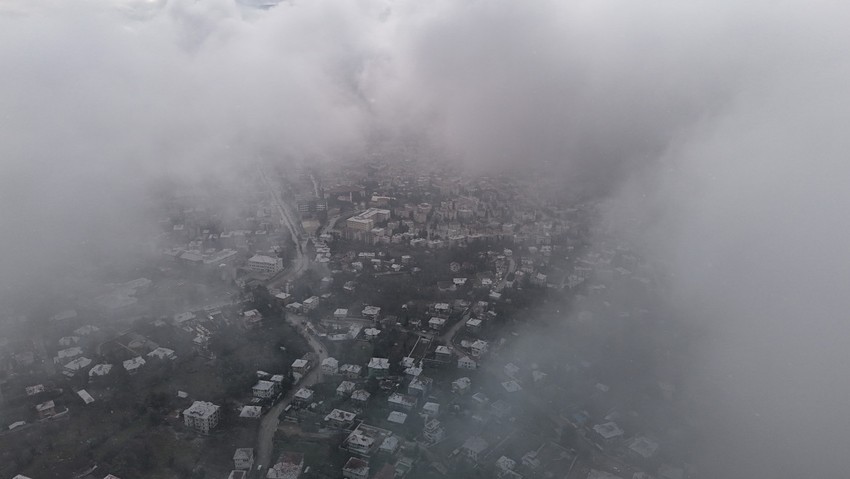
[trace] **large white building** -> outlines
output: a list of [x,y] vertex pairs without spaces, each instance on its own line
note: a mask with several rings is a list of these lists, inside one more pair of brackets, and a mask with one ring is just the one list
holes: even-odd
[[248,260],[247,267],[252,271],[265,274],[275,274],[283,270],[283,259],[279,258],[262,255],[254,255]]
[[210,402],[200,401],[195,401],[190,407],[183,411],[184,421],[185,425],[194,429],[203,434],[208,434],[210,430],[214,429],[218,424],[220,417],[220,407]]

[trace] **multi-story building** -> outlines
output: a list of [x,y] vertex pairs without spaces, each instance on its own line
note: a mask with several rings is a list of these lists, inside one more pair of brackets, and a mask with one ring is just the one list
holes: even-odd
[[220,407],[210,402],[200,401],[195,401],[190,407],[183,411],[184,423],[187,427],[190,427],[203,434],[207,434],[218,425],[220,417]]
[[262,255],[253,255],[248,261],[247,266],[249,270],[259,273],[268,274],[275,274],[283,270],[283,259],[279,258]]

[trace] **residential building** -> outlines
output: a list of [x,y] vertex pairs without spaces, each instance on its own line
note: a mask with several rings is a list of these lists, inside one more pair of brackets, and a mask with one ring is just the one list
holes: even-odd
[[452,382],[452,392],[459,394],[465,394],[470,390],[471,386],[471,380],[467,377],[462,377]]
[[352,401],[358,404],[363,407],[367,404],[371,394],[367,391],[363,389],[360,389],[353,392],[351,396]]
[[446,319],[439,317],[432,317],[429,321],[429,326],[431,330],[439,331],[443,329],[446,323]]
[[254,255],[248,260],[247,267],[250,270],[254,272],[270,275],[274,275],[283,270],[283,259],[281,258],[262,255]]
[[123,361],[123,366],[127,372],[131,375],[133,375],[137,373],[141,367],[145,365],[146,361],[142,357],[138,356],[138,357]]
[[424,414],[430,417],[434,417],[438,416],[440,407],[438,403],[434,402],[427,402],[423,405],[422,410]]
[[85,357],[78,357],[70,362],[64,365],[63,369],[63,373],[65,376],[72,377],[84,371],[92,362],[91,360]]
[[474,360],[467,356],[462,356],[458,361],[456,366],[460,369],[466,369],[471,370],[477,368],[477,364]]
[[210,402],[200,401],[195,401],[190,407],[183,411],[184,422],[185,426],[190,427],[203,434],[207,434],[218,425],[220,417],[220,407]]
[[397,411],[391,411],[388,416],[387,421],[397,424],[402,425],[406,422],[407,414]]
[[343,477],[346,479],[367,479],[369,475],[369,463],[361,459],[352,456],[346,463],[343,468]]
[[332,412],[325,416],[325,420],[331,427],[342,428],[347,428],[352,425],[356,417],[355,413],[338,409],[334,409]]
[[445,438],[445,432],[440,423],[437,419],[428,419],[425,423],[423,435],[428,442],[432,444],[435,444],[441,441]]
[[447,362],[452,360],[453,354],[451,349],[444,345],[436,346],[435,356],[436,360],[443,362]]
[[392,393],[387,400],[390,407],[397,409],[412,410],[416,405],[418,401],[416,397],[408,395],[397,393]]
[[314,393],[311,389],[305,388],[301,388],[294,394],[293,401],[298,404],[306,404],[312,401]]
[[56,414],[54,401],[50,400],[39,404],[35,406],[35,407],[40,419],[48,418],[53,416]]
[[254,448],[239,448],[235,450],[233,458],[234,468],[238,470],[249,470],[253,467],[254,461]]
[[609,443],[623,436],[624,432],[615,422],[611,421],[606,423],[595,425],[593,429],[599,439]]
[[419,376],[412,379],[408,386],[408,394],[419,397],[426,397],[430,393],[433,383],[433,379],[428,377],[423,376]]
[[344,398],[348,397],[355,391],[356,387],[355,383],[348,381],[342,381],[338,387],[337,386],[336,393],[337,397]]
[[147,354],[147,357],[152,358],[163,360],[173,360],[177,358],[175,351],[168,348],[158,347]]
[[334,319],[343,320],[341,319],[346,319],[348,316],[348,309],[340,308],[339,308],[334,311],[333,315]]
[[487,352],[488,348],[488,343],[480,339],[475,341],[471,344],[470,349],[473,357],[481,357]]
[[345,364],[339,368],[339,371],[342,376],[348,379],[356,379],[361,377],[362,366],[353,364]]
[[304,468],[304,453],[284,451],[279,457],[275,464],[267,470],[266,479],[298,479]]
[[376,377],[385,376],[389,371],[390,366],[389,361],[387,358],[372,357],[368,365],[369,375]]
[[373,453],[384,440],[384,439],[392,434],[390,431],[365,424],[361,422],[346,438],[343,442],[343,448],[354,454],[367,457]]
[[328,357],[323,360],[321,364],[321,370],[323,374],[330,375],[334,375],[338,373],[339,369],[338,360],[332,357]]
[[471,461],[476,462],[480,459],[489,446],[489,444],[481,436],[470,436],[463,444],[460,449],[462,454]]
[[98,364],[91,368],[88,373],[90,378],[93,378],[105,376],[109,374],[113,366],[111,364],[107,364]]
[[257,398],[261,398],[266,399],[273,397],[276,393],[277,385],[273,382],[265,380],[260,380],[252,387],[253,396]]

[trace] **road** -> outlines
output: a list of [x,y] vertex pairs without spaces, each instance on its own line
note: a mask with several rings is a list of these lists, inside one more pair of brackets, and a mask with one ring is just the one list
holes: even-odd
[[279,286],[284,283],[295,279],[310,267],[310,260],[305,253],[307,236],[304,232],[300,221],[296,220],[299,216],[293,212],[290,205],[283,201],[278,188],[274,186],[263,169],[259,168],[260,176],[265,184],[273,205],[278,211],[281,226],[285,227],[290,233],[291,239],[295,246],[295,257],[292,261],[290,268],[281,275],[271,279],[266,286],[271,289]]
[[326,349],[317,338],[306,330],[303,317],[295,315],[287,315],[287,322],[297,330],[306,340],[317,357],[317,361],[312,370],[287,393],[281,401],[274,406],[262,417],[258,435],[258,441],[256,465],[263,465],[262,470],[266,470],[272,460],[274,434],[279,429],[279,415],[292,401],[295,393],[302,387],[309,387],[321,381],[321,362],[328,357]]

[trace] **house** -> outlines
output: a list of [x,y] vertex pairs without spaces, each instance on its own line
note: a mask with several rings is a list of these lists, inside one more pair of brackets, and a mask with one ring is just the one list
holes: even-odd
[[462,356],[458,361],[456,366],[460,369],[467,369],[472,370],[477,368],[477,364],[474,360],[467,356]]
[[600,437],[605,442],[612,442],[618,438],[623,436],[624,432],[615,422],[611,421],[606,423],[595,425],[593,429],[599,439]]
[[520,371],[519,367],[512,363],[507,363],[503,368],[505,375],[513,379],[516,379]]
[[63,374],[68,377],[72,377],[85,370],[92,362],[91,360],[85,357],[79,357],[64,365],[63,370]]
[[72,346],[76,344],[81,340],[78,336],[67,336],[65,337],[60,338],[59,343],[60,346],[67,347]]
[[57,355],[54,359],[54,364],[64,364],[78,357],[83,355],[83,350],[79,347],[72,347],[64,349],[58,351]]
[[262,325],[263,317],[261,313],[257,309],[254,309],[243,312],[242,317],[242,322],[243,326],[247,329],[254,329],[258,328]]
[[339,368],[339,371],[342,376],[348,379],[358,379],[361,375],[362,368],[360,365],[350,364],[345,364]]
[[253,419],[257,419],[261,417],[262,413],[262,408],[263,407],[259,406],[246,405],[241,408],[239,416],[240,418]]
[[408,386],[408,394],[419,397],[423,397],[427,396],[430,392],[433,384],[433,379],[423,376],[413,378]]
[[462,454],[471,461],[477,462],[489,445],[481,436],[470,436],[463,444],[460,449]]
[[88,336],[99,331],[98,327],[91,325],[84,325],[74,330],[74,334],[78,336]]
[[436,303],[430,308],[431,312],[437,316],[445,318],[449,316],[451,309],[450,305],[447,303]]
[[343,442],[343,448],[354,454],[367,457],[372,454],[377,447],[384,441],[384,439],[393,434],[388,430],[375,427],[361,422],[346,438]]
[[363,389],[360,389],[355,391],[351,394],[351,398],[353,402],[358,403],[362,406],[366,405],[371,395],[369,392]]
[[220,407],[210,402],[200,401],[195,401],[191,406],[183,411],[184,425],[190,427],[203,434],[207,434],[218,425],[220,417]]
[[378,452],[389,455],[393,455],[399,450],[400,446],[400,441],[398,437],[394,435],[390,435],[383,440],[378,449]]
[[100,377],[105,376],[110,373],[113,366],[111,364],[107,364],[98,364],[91,368],[88,373],[90,378]]
[[268,469],[266,476],[267,479],[298,479],[304,467],[304,454],[297,452],[290,452],[286,451],[282,452],[275,464]]
[[48,418],[56,415],[55,406],[55,402],[51,400],[39,404],[35,406],[36,410],[38,414],[40,419]]
[[655,453],[659,447],[658,443],[644,436],[638,436],[629,441],[628,447],[630,451],[645,459],[650,459]]
[[465,324],[466,329],[471,333],[476,334],[480,332],[482,325],[482,320],[476,318],[472,318],[467,320]]
[[252,387],[253,396],[257,398],[261,398],[266,399],[273,397],[276,393],[277,385],[273,382],[265,380],[260,380]]
[[471,380],[467,377],[462,377],[452,382],[452,392],[458,394],[465,394],[470,390],[471,386]]
[[254,255],[247,261],[247,269],[254,272],[269,275],[273,275],[283,270],[283,259],[279,258],[262,255]]
[[247,479],[248,477],[247,472],[244,470],[231,470],[231,471],[228,476],[227,479]]
[[141,367],[145,365],[146,361],[142,357],[138,356],[138,357],[123,361],[123,366],[126,371],[131,375],[133,375],[137,373]]
[[254,461],[254,448],[237,448],[233,456],[234,469],[241,470],[249,470],[253,467]]
[[314,394],[313,390],[306,388],[300,388],[293,397],[293,402],[301,405],[306,404],[312,401]]
[[441,345],[436,347],[435,356],[437,360],[443,362],[448,362],[452,360],[453,354],[451,350],[447,346]]
[[497,460],[495,464],[495,468],[496,476],[500,478],[507,477],[511,477],[511,474],[516,467],[517,464],[515,460],[509,458],[503,455]]
[[434,402],[427,402],[423,405],[422,410],[424,414],[430,417],[436,417],[439,413],[440,407],[438,403]]
[[356,387],[355,383],[348,381],[342,381],[336,390],[337,397],[344,398],[348,397],[355,391]]
[[371,377],[378,377],[385,376],[389,371],[390,366],[389,361],[387,358],[372,357],[368,365],[369,375]]
[[471,344],[470,349],[473,357],[481,357],[487,352],[488,348],[488,342],[478,339]]
[[25,388],[26,394],[28,396],[33,396],[41,393],[45,391],[46,390],[44,385],[42,384],[38,384],[33,386],[29,386]]
[[302,307],[304,312],[306,313],[310,311],[314,310],[320,305],[320,300],[318,296],[313,296],[306,299],[302,302]]
[[285,306],[286,311],[295,314],[299,314],[303,311],[303,307],[302,303],[298,302],[291,302]]
[[351,456],[342,469],[344,479],[367,479],[369,475],[369,463],[361,459]]
[[365,306],[361,313],[364,318],[373,320],[377,320],[380,314],[381,308],[374,306]]
[[389,396],[388,401],[389,406],[396,409],[412,410],[416,405],[418,401],[416,397],[398,393],[394,393]]
[[328,357],[323,360],[321,364],[321,370],[323,374],[330,375],[334,375],[338,373],[339,369],[338,360],[332,357]]
[[435,444],[441,441],[445,438],[445,431],[438,420],[433,418],[426,420],[423,430],[423,437],[431,444]]
[[147,354],[147,357],[152,358],[163,360],[173,360],[177,358],[175,351],[168,348],[158,347]]
[[334,311],[333,315],[334,319],[342,320],[347,318],[348,316],[348,309],[340,308],[339,308]]
[[311,365],[309,360],[301,358],[302,359],[297,359],[292,363],[291,367],[293,375],[298,375],[296,379],[299,379],[307,374],[311,368]]
[[503,400],[500,399],[495,401],[491,404],[490,411],[492,415],[500,419],[503,419],[507,417],[511,414],[512,408],[510,404]]
[[387,420],[392,423],[403,425],[407,418],[407,414],[397,411],[391,411],[388,416]]
[[325,416],[324,420],[332,427],[344,429],[350,427],[353,423],[356,417],[355,413],[333,408],[332,412]]
[[429,321],[429,326],[431,330],[439,331],[443,329],[446,323],[446,319],[438,317],[432,317]]
[[375,328],[366,328],[364,331],[364,335],[366,340],[368,341],[372,341],[376,339],[379,335],[381,331],[379,329]]

